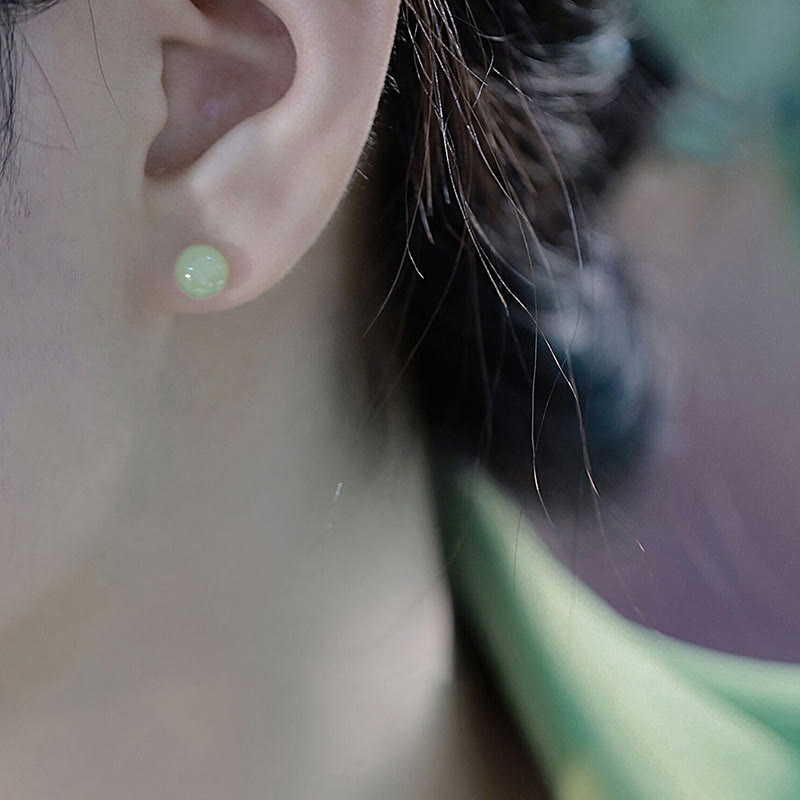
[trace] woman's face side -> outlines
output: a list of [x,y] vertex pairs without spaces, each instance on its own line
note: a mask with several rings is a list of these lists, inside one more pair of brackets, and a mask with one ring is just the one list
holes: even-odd
[[[0,532],[0,624],[40,582],[78,553],[94,535],[122,486],[137,417],[155,390],[165,338],[176,314],[206,314],[243,305],[273,287],[315,241],[345,192],[373,122],[393,40],[399,0],[319,0],[315,3],[275,0],[268,9],[258,0],[89,0],[61,3],[17,26],[16,43],[20,64],[15,123],[17,146],[2,190],[0,236],[4,290],[0,295]],[[182,294],[174,279],[175,259],[183,248],[200,242],[213,245],[228,258],[231,279],[219,295],[203,302]]]

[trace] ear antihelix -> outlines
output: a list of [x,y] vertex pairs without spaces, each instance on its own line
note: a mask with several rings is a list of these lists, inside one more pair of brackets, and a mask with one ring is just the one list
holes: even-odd
[[163,85],[168,107],[166,123],[152,144],[144,166],[147,177],[158,177],[180,172],[193,164],[212,146],[239,123],[271,107],[285,95],[293,81],[296,65],[296,55],[291,37],[280,19],[257,0],[198,0],[195,4],[208,18],[208,38],[204,42],[166,41],[163,45]]

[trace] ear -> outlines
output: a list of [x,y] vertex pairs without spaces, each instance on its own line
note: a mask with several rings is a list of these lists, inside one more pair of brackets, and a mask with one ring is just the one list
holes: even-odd
[[[166,123],[152,144],[144,168],[145,244],[130,281],[136,304],[166,314],[222,310],[246,303],[278,282],[319,236],[346,190],[372,126],[384,82],[394,35],[400,0],[193,0],[184,29],[177,34],[173,10],[169,35],[163,41],[163,85],[168,106]],[[188,246],[208,244],[224,255],[230,270],[225,288],[211,298],[194,299],[182,293],[175,282],[174,269],[178,257]]]

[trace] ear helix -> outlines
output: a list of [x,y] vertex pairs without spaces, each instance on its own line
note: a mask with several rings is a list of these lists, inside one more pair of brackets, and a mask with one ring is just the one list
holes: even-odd
[[201,299],[213,297],[223,290],[228,280],[228,265],[224,255],[209,245],[201,244],[188,247],[179,255],[176,262],[174,275],[177,286],[186,295],[195,299]]

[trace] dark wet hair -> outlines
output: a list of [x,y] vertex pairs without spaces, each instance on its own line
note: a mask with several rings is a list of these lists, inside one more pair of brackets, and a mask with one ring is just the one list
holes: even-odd
[[[387,85],[376,129],[379,146],[372,152],[380,201],[377,219],[385,277],[379,318],[394,325],[401,372],[410,369],[435,447],[488,460],[525,479],[548,464],[560,475],[586,474],[592,465],[624,465],[641,442],[650,401],[649,358],[634,291],[620,255],[592,226],[592,203],[613,170],[640,138],[661,76],[629,40],[625,14],[616,0],[404,0]],[[24,16],[44,10],[61,0],[0,0],[0,177],[13,169],[17,60],[23,55],[15,44],[15,23]]]

